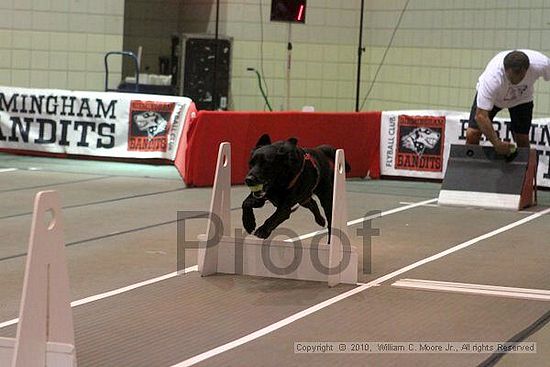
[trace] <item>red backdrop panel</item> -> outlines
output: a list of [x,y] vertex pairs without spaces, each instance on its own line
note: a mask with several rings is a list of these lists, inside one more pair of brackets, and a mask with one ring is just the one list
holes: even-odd
[[242,184],[247,173],[249,155],[259,137],[265,133],[269,133],[273,141],[296,137],[301,147],[314,147],[321,144],[329,144],[335,147],[344,149],[346,157],[352,168],[348,177],[364,177],[368,175],[372,178],[378,178],[380,174],[379,146],[380,142],[380,122],[381,112],[349,113],[270,112],[223,112],[199,111],[196,117],[189,120],[186,124],[175,164],[187,185],[194,186],[209,186],[213,184],[218,147],[221,142],[230,142],[232,151],[232,184]]

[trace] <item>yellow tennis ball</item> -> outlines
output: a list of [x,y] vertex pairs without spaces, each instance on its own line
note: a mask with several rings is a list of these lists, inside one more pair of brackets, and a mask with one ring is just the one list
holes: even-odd
[[249,187],[252,193],[253,192],[257,192],[262,191],[263,187],[263,184],[259,184],[254,186],[249,186]]

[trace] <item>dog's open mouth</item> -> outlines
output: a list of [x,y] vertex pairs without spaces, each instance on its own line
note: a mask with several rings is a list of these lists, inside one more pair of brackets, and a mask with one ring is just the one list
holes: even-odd
[[253,196],[257,198],[263,198],[266,194],[266,192],[262,190],[262,191],[253,192]]

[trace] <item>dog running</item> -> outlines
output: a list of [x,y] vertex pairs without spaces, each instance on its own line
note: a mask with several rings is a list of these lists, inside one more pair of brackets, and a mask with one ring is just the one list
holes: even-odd
[[[307,208],[313,213],[316,223],[323,227],[328,223],[329,236],[331,227],[334,168],[336,149],[328,145],[321,145],[312,149],[298,147],[296,138],[290,138],[285,141],[279,141],[272,143],[269,135],[263,134],[252,151],[249,163],[249,170],[244,181],[251,191],[242,204],[242,220],[245,230],[260,238],[266,238],[300,206]],[[266,201],[270,201],[277,209],[257,230],[253,209],[263,207]],[[317,196],[324,211],[326,219],[321,215],[317,202],[313,199],[313,195]],[[350,165],[346,162],[346,173],[350,171]]]

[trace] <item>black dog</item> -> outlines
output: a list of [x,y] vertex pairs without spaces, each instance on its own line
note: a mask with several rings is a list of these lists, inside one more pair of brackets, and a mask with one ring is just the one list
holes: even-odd
[[[244,228],[248,233],[252,233],[257,226],[252,208],[261,208],[268,199],[276,208],[275,213],[266,220],[254,233],[258,238],[267,238],[277,226],[289,218],[292,212],[300,205],[307,208],[313,213],[316,223],[324,227],[326,223],[316,202],[312,197],[314,193],[319,199],[327,219],[329,232],[331,227],[334,168],[336,149],[328,145],[321,145],[314,149],[309,149],[298,147],[296,138],[291,138],[286,141],[279,141],[272,144],[269,135],[265,134],[258,141],[252,152],[249,164],[250,168],[245,180],[252,192],[243,202],[242,206],[243,212],[242,217]],[[346,173],[351,169],[346,161]]]

